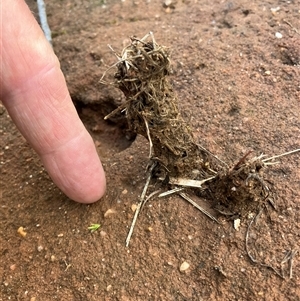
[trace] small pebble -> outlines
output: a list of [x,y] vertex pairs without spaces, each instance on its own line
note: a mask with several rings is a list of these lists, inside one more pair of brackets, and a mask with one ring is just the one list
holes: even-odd
[[134,213],[136,211],[137,207],[136,203],[135,205],[134,203],[131,207],[131,209]]
[[22,237],[26,237],[27,233],[28,232],[25,232],[23,227],[19,227],[17,231]]
[[275,13],[279,11],[280,9],[279,5],[278,7],[275,7],[270,9],[272,13]]
[[240,224],[241,220],[239,219],[235,219],[234,222],[234,229],[237,231],[239,231]]
[[116,213],[116,211],[112,209],[109,209],[105,212],[104,216],[105,218],[111,215]]
[[100,232],[100,236],[103,237],[104,237],[108,234],[104,231],[102,229]]
[[280,32],[276,32],[275,35],[275,36],[277,39],[281,39],[283,36]]
[[126,195],[128,192],[127,188],[126,190],[125,188],[122,192],[123,195]]
[[108,293],[112,288],[112,285],[108,285],[106,289]]
[[181,273],[182,272],[183,272],[187,270],[190,266],[190,264],[185,261],[181,264],[181,265],[179,269]]
[[43,246],[41,246],[41,245],[37,247],[37,251],[40,252],[44,249]]
[[16,268],[16,264],[12,264],[10,267],[10,270],[14,271]]
[[173,1],[171,0],[165,0],[164,3],[164,4],[166,7],[171,6]]
[[265,293],[261,291],[257,293],[259,296],[263,296],[264,294]]

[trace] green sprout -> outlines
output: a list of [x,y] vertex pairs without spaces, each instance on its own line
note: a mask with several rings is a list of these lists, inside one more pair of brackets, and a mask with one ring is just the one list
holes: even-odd
[[91,224],[88,228],[91,232],[92,233],[99,229],[101,225],[99,224]]

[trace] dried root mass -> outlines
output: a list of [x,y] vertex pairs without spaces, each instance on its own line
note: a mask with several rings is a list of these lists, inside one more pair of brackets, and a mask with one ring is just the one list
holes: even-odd
[[152,176],[157,177],[165,183],[172,183],[171,179],[181,179],[181,181],[173,181],[173,183],[180,183],[192,181],[200,183],[197,189],[193,183],[193,192],[202,195],[211,200],[218,212],[228,216],[244,216],[250,212],[257,212],[269,197],[269,190],[264,182],[262,172],[265,165],[260,157],[248,160],[247,155],[231,168],[226,167],[211,154],[195,142],[190,128],[181,116],[178,107],[178,100],[168,77],[170,73],[170,63],[168,49],[157,44],[151,32],[142,39],[131,37],[131,44],[123,49],[122,54],[117,56],[119,60],[116,64],[117,70],[115,74],[115,85],[124,93],[126,100],[124,104],[120,106],[120,110],[125,110],[130,129],[136,133],[142,135],[148,139],[150,144],[150,159],[155,165]]
[[[195,142],[191,131],[188,125],[181,116],[178,107],[178,100],[168,77],[170,73],[170,63],[168,49],[157,44],[152,33],[150,33],[141,39],[133,37],[130,45],[124,48],[121,55],[116,55],[119,61],[114,65],[117,69],[114,85],[124,93],[126,100],[120,107],[104,118],[109,118],[118,111],[125,111],[126,116],[130,130],[145,137],[149,141],[150,149],[147,181],[145,185],[126,240],[126,246],[128,246],[140,211],[146,202],[155,195],[161,197],[176,193],[214,221],[218,222],[216,212],[224,216],[234,219],[245,217],[251,213],[255,215],[262,211],[268,201],[275,207],[270,195],[270,191],[265,182],[263,173],[266,166],[275,163],[270,161],[279,157],[300,151],[299,149],[283,154],[269,158],[259,157],[249,158],[250,152],[240,159],[232,168]],[[151,179],[155,177],[162,181],[162,185],[167,184],[170,189],[165,192],[155,191],[146,196]],[[246,236],[246,250],[251,261],[272,269],[279,276],[284,278],[283,273],[268,265],[260,262],[250,254],[248,239],[252,218]],[[211,203],[211,208],[203,208],[188,195],[192,194],[203,196]],[[292,262],[295,251],[291,251],[290,262],[290,279],[292,276]]]
[[149,34],[150,41],[146,41],[148,36],[140,40],[132,38],[132,43],[123,50],[122,59],[117,65],[118,70],[115,76],[117,86],[124,94],[127,100],[126,111],[126,116],[131,130],[146,137],[151,143],[151,159],[157,163],[156,172],[171,176],[177,176],[179,175],[189,177],[192,170],[198,168],[205,171],[206,161],[205,154],[199,149],[195,143],[189,127],[182,118],[179,112],[177,99],[168,78],[170,71],[170,64],[168,50],[164,47],[158,45],[151,34]]

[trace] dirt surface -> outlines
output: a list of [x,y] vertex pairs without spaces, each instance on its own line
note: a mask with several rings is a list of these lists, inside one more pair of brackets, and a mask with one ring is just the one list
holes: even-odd
[[[102,200],[92,205],[82,205],[72,202],[54,186],[36,155],[21,136],[2,106],[0,111],[1,129],[1,180],[0,233],[0,300],[212,300],[300,300],[300,262],[299,258],[300,224],[300,153],[281,158],[279,164],[270,167],[266,174],[269,186],[275,191],[276,212],[269,206],[251,227],[248,244],[251,255],[262,264],[269,265],[284,275],[284,280],[271,269],[251,262],[245,247],[245,235],[251,219],[243,219],[238,232],[234,229],[232,221],[221,218],[219,225],[177,196],[162,199],[154,198],[148,202],[139,217],[129,248],[125,248],[125,240],[133,215],[132,205],[137,203],[145,182],[145,169],[148,162],[149,146],[146,138],[129,133],[122,114],[107,122],[102,119],[125,99],[114,87],[102,85],[99,81],[104,71],[117,61],[107,44],[120,53],[131,35],[141,37],[150,31],[154,32],[157,42],[171,49],[172,70],[171,79],[177,95],[182,116],[189,123],[197,142],[228,163],[234,164],[250,150],[255,156],[264,153],[270,156],[300,148],[300,1],[171,1],[167,7],[161,0],[143,1],[56,0],[47,2],[48,21],[52,31],[54,49],[60,60],[71,94],[80,116],[93,137],[106,172],[108,183],[107,193]],[[287,252],[299,249],[292,262],[292,279],[290,273],[291,261],[282,262]],[[94,223],[101,223],[101,228],[92,233],[87,228]],[[27,234],[24,238],[16,231],[22,226]],[[179,270],[184,261],[190,265],[184,272]],[[152,182],[150,188],[154,191],[158,184]],[[29,2],[35,12],[35,1]]]

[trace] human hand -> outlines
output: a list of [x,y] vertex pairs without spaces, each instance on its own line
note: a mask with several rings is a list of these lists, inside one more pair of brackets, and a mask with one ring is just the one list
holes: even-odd
[[63,74],[60,69],[58,60],[38,24],[34,18],[24,0],[2,0],[0,10],[1,15],[0,30],[0,98],[17,127],[38,154],[52,179],[61,190],[73,200],[83,203],[91,203],[96,201],[104,195],[106,183],[104,172],[91,137],[80,120],[70,97]]

